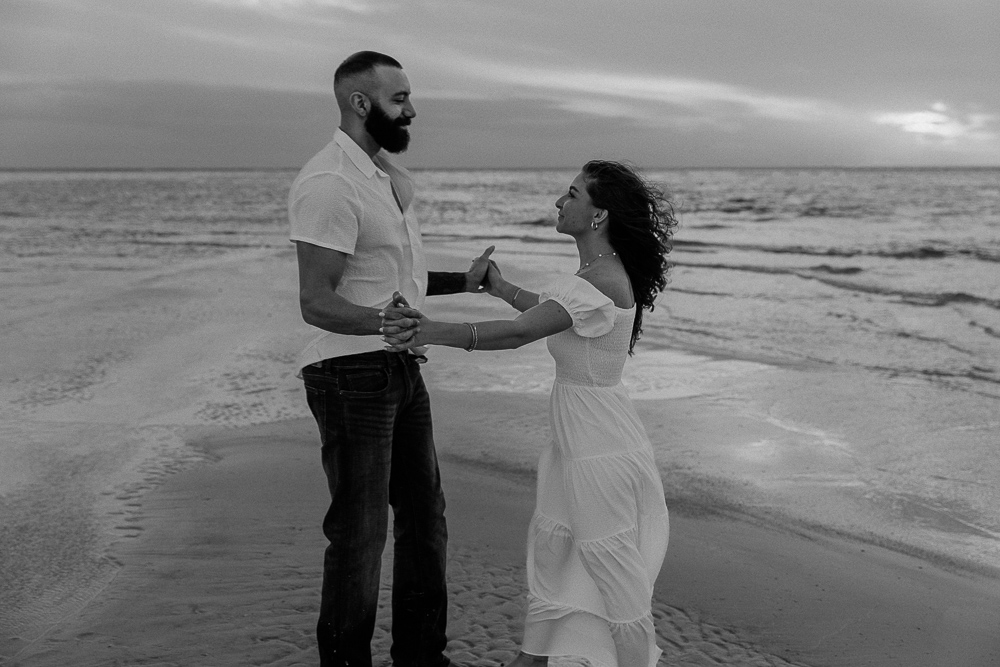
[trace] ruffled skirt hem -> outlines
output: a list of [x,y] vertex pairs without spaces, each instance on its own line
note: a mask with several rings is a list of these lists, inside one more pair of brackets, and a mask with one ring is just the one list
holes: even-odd
[[568,656],[586,659],[592,667],[656,667],[662,652],[657,646],[652,614],[648,612],[642,616],[627,622],[615,622],[594,614],[590,611],[543,599],[529,595],[522,650],[532,655],[555,657]]

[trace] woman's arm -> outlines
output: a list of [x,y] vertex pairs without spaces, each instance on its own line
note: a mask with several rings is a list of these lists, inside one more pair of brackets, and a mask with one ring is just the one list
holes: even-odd
[[505,281],[502,287],[497,290],[497,296],[508,303],[513,307],[523,313],[533,308],[539,304],[539,295],[519,287],[511,283]]
[[503,279],[500,270],[496,263],[490,260],[487,275],[488,294],[502,299],[522,313],[531,309],[539,304],[539,295],[519,287]]
[[[435,322],[424,316],[406,341],[389,334],[383,338],[388,344],[387,350],[403,351],[415,346],[430,345],[439,345],[467,349],[493,350],[514,349],[565,330],[572,326],[572,319],[568,312],[555,301],[547,300],[527,310],[513,320],[496,320],[472,323]],[[518,301],[528,298],[518,295]],[[537,304],[537,294],[534,298]]]

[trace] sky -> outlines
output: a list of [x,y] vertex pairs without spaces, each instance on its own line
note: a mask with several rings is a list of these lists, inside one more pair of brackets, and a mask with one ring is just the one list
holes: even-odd
[[400,161],[417,168],[522,168],[575,167],[592,158],[623,159],[646,168],[745,167],[1000,166],[1000,2],[996,0],[407,0],[0,0],[0,168],[159,168],[299,167],[329,141],[340,120],[331,89],[334,70],[345,57],[358,50],[377,50],[399,59],[410,81],[415,109],[411,147]]

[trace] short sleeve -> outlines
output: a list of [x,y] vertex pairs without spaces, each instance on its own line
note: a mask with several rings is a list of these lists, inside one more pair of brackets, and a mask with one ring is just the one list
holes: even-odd
[[301,241],[353,255],[358,237],[359,223],[358,198],[354,196],[350,184],[331,173],[319,173],[300,182],[290,197],[289,207],[290,237],[291,241]]
[[613,300],[584,279],[577,276],[561,276],[544,288],[539,297],[539,303],[549,300],[559,303],[572,317],[574,330],[578,335],[589,338],[601,336],[610,332],[615,324],[616,310]]

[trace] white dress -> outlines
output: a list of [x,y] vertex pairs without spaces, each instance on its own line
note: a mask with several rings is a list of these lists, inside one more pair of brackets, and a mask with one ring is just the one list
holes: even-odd
[[557,365],[550,403],[552,441],[540,458],[538,474],[536,509],[529,529],[527,563],[529,594],[522,650],[528,654],[551,656],[566,655],[586,658],[594,667],[655,667],[661,652],[656,645],[651,609],[653,587],[668,545],[669,523],[662,485],[648,437],[620,379],[627,353],[636,308],[622,309],[584,279],[566,275],[540,296],[540,301],[555,300],[574,318],[572,328],[548,338],[548,348]]

